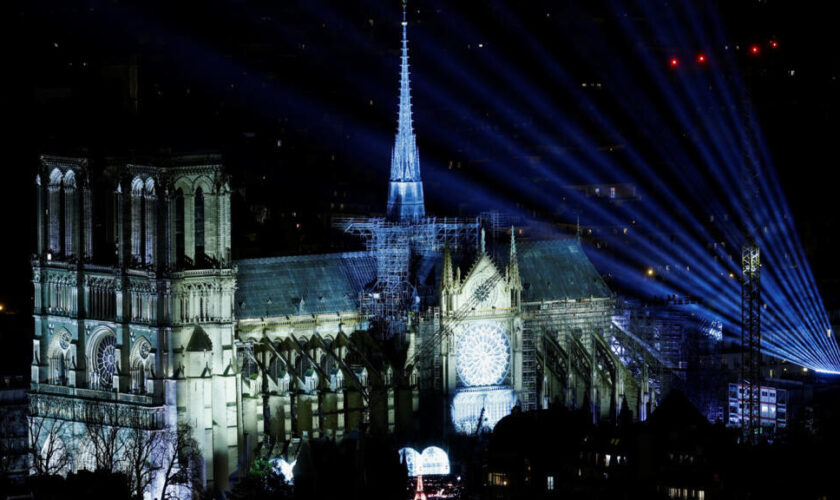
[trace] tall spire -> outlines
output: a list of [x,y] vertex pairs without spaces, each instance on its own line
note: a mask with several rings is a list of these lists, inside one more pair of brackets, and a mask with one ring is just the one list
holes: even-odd
[[452,262],[450,250],[448,240],[445,245],[444,252],[443,260],[442,279],[442,285],[444,289],[448,289],[452,287],[453,283],[453,277]]
[[391,171],[387,212],[389,218],[396,220],[416,219],[425,216],[424,197],[419,165],[419,158],[412,120],[410,78],[408,54],[406,1],[403,0],[402,39],[400,75],[400,92],[398,110],[398,126],[391,158]]
[[514,226],[511,226],[510,252],[509,257],[508,278],[512,289],[517,290],[521,290],[521,281],[519,269],[515,237],[515,230]]
[[414,500],[427,500],[427,497],[424,491],[423,481],[422,480],[422,476],[417,476],[417,480],[415,493]]

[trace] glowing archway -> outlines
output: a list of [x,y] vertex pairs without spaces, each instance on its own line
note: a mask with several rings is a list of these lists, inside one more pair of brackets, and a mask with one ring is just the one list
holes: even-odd
[[418,453],[415,449],[409,447],[405,447],[399,450],[400,458],[401,463],[405,463],[408,470],[408,475],[412,477],[420,476],[441,475],[449,475],[451,470],[448,455],[441,447],[431,446],[424,449],[422,453]]

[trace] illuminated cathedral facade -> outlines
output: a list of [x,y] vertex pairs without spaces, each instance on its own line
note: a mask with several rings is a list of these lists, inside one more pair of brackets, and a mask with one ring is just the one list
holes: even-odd
[[[137,417],[131,424],[153,434],[187,422],[202,453],[201,481],[221,491],[257,456],[274,457],[291,464],[302,442],[316,438],[340,439],[354,432],[391,433],[408,440],[432,427],[440,434],[485,432],[516,407],[529,411],[554,403],[577,407],[588,404],[597,417],[614,415],[624,400],[640,419],[649,411],[652,391],[647,373],[651,358],[610,322],[615,299],[575,239],[517,242],[516,228],[504,228],[506,240],[488,245],[479,219],[442,219],[426,215],[417,146],[412,125],[406,23],[403,19],[399,114],[385,217],[337,221],[336,226],[365,238],[365,251],[232,261],[230,187],[219,157],[180,157],[140,164],[116,163],[97,170],[96,178],[85,159],[43,156],[37,178],[37,247],[32,262],[35,305],[31,395],[33,420],[67,423],[35,437],[37,450],[60,450],[60,472],[97,468],[96,447],[87,428],[106,408],[125,408]],[[157,477],[148,487],[150,498],[159,498],[162,479]],[[401,356],[388,356],[386,345],[397,346]]]

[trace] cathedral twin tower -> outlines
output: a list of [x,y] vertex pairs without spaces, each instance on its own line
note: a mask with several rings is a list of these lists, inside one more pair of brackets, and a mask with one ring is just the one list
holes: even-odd
[[[116,255],[111,255],[105,247],[96,256],[96,261],[130,267],[167,270],[193,265],[203,259],[218,263],[230,261],[230,190],[218,157],[184,157],[179,159],[184,165],[149,166],[133,165],[106,168],[105,177],[117,177],[113,200],[98,199],[94,206],[88,163],[82,159],[42,156],[41,172],[36,176],[37,224],[37,254],[51,260],[92,262],[94,258],[94,210],[100,223],[106,217],[100,210],[106,210],[114,221],[113,227],[102,227],[99,239],[107,239],[108,248],[116,248]],[[201,165],[206,160],[211,164]]]
[[[313,290],[326,284],[321,276],[307,274],[317,259],[301,257],[231,262],[230,186],[218,156],[193,156],[141,164],[117,164],[94,168],[85,159],[43,156],[36,180],[37,243],[32,260],[34,295],[34,330],[31,382],[32,420],[52,423],[33,439],[50,466],[49,450],[62,449],[68,461],[55,470],[63,472],[97,468],[96,448],[89,434],[92,419],[111,404],[140,414],[141,427],[151,432],[174,428],[179,423],[188,423],[204,455],[203,480],[221,492],[227,489],[230,475],[251,458],[254,436],[266,435],[282,441],[326,433],[338,437],[361,422],[363,410],[343,411],[345,396],[354,402],[370,383],[388,384],[391,369],[376,374],[344,364],[350,332],[365,325],[356,298],[371,276],[347,285],[348,290],[335,298]],[[412,221],[426,216],[418,155],[412,125],[405,17],[403,23],[399,116],[387,210],[389,220]],[[324,266],[359,266],[358,276],[374,268],[369,253],[324,255]],[[394,429],[394,393],[389,391],[382,426]],[[274,269],[264,296],[253,295],[264,289],[261,272]],[[253,376],[249,370],[258,362],[264,363],[262,372]],[[159,496],[160,478],[156,478],[151,494]],[[291,296],[289,303],[277,301],[280,296]],[[408,409],[416,409],[416,394]]]
[[86,160],[44,156],[36,180],[37,220],[37,250],[32,259],[35,327],[31,381],[34,418],[67,418],[73,423],[57,437],[74,454],[73,470],[95,463],[94,449],[85,435],[86,416],[79,405],[87,401],[112,401],[144,413],[143,423],[151,431],[174,427],[176,422],[189,422],[196,431],[196,439],[208,453],[206,479],[221,473],[226,485],[228,463],[237,464],[236,416],[228,411],[228,403],[235,405],[234,312],[235,275],[230,261],[230,188],[217,157],[194,157],[159,165],[122,165],[105,168],[100,177],[113,183],[110,188],[93,190]]

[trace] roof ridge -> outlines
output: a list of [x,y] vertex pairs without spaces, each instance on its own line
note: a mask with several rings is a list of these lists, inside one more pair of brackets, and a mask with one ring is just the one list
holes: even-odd
[[261,263],[284,262],[301,262],[314,261],[325,258],[352,258],[373,257],[374,253],[370,251],[356,251],[352,252],[342,252],[326,253],[284,256],[262,257],[235,260],[234,263],[238,264],[245,263],[253,263],[257,264]]

